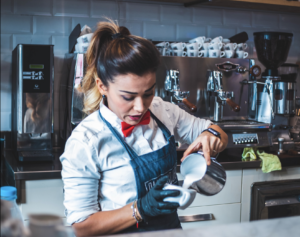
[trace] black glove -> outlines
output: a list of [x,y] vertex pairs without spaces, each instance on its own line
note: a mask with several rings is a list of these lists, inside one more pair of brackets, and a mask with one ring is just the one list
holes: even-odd
[[168,176],[164,176],[158,180],[153,188],[143,197],[137,200],[137,206],[140,214],[144,221],[145,220],[149,219],[146,217],[152,217],[162,215],[170,214],[176,211],[179,206],[179,203],[163,202],[163,198],[170,197],[175,197],[179,195],[181,191],[175,190],[163,190],[164,185],[166,184],[168,180]]

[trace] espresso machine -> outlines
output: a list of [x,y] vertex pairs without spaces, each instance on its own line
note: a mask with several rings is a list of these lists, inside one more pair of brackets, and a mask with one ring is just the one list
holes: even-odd
[[[271,129],[271,124],[257,121],[249,116],[248,106],[250,94],[248,85],[243,83],[246,79],[248,82],[251,76],[250,70],[255,64],[255,60],[251,59],[225,58],[203,58],[162,56],[160,65],[156,74],[157,81],[156,96],[160,96],[164,100],[177,105],[187,112],[197,117],[209,119],[222,128],[228,135],[229,142],[227,148],[233,148],[256,147],[268,147],[272,145],[270,133]],[[177,148],[178,150],[187,148],[183,145]]]
[[53,132],[53,87],[54,65],[53,45],[34,45],[20,44],[13,50],[12,57],[12,105],[12,139],[13,149],[18,160],[21,161],[32,161],[53,160],[52,149],[51,135]]

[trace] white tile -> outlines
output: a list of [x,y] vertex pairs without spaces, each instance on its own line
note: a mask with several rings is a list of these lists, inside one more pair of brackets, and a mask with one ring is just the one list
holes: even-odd
[[195,38],[199,36],[206,36],[207,34],[206,26],[192,25],[188,25],[180,24],[178,25],[177,26],[176,37],[176,41],[187,41],[193,38]]
[[11,0],[1,0],[1,13],[12,13],[13,11],[13,1]]
[[254,19],[253,21],[254,25],[252,26],[256,27],[271,28],[278,28],[279,26],[279,14],[270,13],[264,12],[255,12],[254,15]]
[[126,19],[130,20],[134,20],[153,21],[160,21],[159,6],[158,4],[154,4],[136,3],[126,3]]
[[223,15],[222,10],[218,9],[210,8],[206,8],[194,7],[193,10],[193,14],[194,22],[204,24],[202,23],[206,23],[210,25],[222,25],[223,23]]
[[106,19],[100,18],[72,18],[72,31],[78,23],[79,24],[80,24],[82,28],[85,25],[89,26],[92,30],[94,32],[97,26],[97,24],[99,21],[103,21]]
[[67,53],[69,48],[69,37],[67,36],[52,36],[52,43],[54,46],[54,52],[55,56],[57,54]]
[[24,35],[14,34],[13,37],[13,48],[14,48],[19,44],[51,44],[51,36],[39,35]]
[[140,36],[143,37],[143,23],[140,21],[132,21],[120,20],[119,25],[119,26],[123,26],[127,27],[131,34],[134,35]]
[[280,15],[280,29],[284,29],[288,30],[299,29],[300,15],[292,14],[286,15],[288,14],[284,14]]
[[1,53],[11,53],[13,49],[12,46],[12,35],[10,34],[1,34]]
[[32,29],[32,17],[30,16],[10,15],[5,14],[1,14],[1,34],[4,33],[31,33]]
[[176,38],[176,26],[173,24],[162,24],[151,22],[147,22],[145,23],[144,24],[144,37],[148,39],[150,39],[154,41],[160,41],[160,40],[164,41],[165,40],[170,41],[174,41]]
[[47,34],[56,34],[69,35],[71,31],[71,19],[67,17],[48,17],[36,16],[34,17],[35,27],[35,33],[40,34],[40,33]]
[[161,8],[161,22],[184,23],[191,23],[192,21],[192,9],[190,8],[186,8],[182,6],[176,6],[166,5],[162,5]]
[[54,15],[57,16],[65,16],[88,17],[90,13],[90,7],[89,2],[91,1],[83,0],[54,0]]
[[117,19],[118,17],[118,6],[116,2],[114,1],[103,1],[95,0],[91,2],[91,17],[93,17],[100,18],[105,16],[113,19]]
[[224,13],[224,25],[236,25],[246,27],[251,27],[251,13],[250,11],[234,10],[225,10]]
[[119,12],[118,16],[119,14],[119,19],[126,19],[126,9],[127,3],[123,2],[118,2],[118,8]]
[[38,0],[25,0],[27,1],[21,0],[15,0],[15,13],[20,14],[38,15],[42,15],[51,16],[52,14],[52,1]]
[[228,38],[236,34],[237,32],[236,28],[234,27],[229,27],[215,26],[211,26],[209,31],[208,32],[208,37],[213,38],[218,36],[222,36],[224,38]]

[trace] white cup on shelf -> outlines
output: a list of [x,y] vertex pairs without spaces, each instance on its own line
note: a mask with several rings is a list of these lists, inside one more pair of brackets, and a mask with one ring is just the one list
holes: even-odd
[[225,57],[225,52],[220,50],[209,50],[209,57],[212,58],[221,58]]
[[179,43],[171,43],[170,46],[173,50],[182,50],[186,48],[186,43],[182,42],[177,42]]
[[199,53],[199,50],[188,50],[186,53],[188,57],[198,57]]
[[221,36],[217,36],[219,37],[214,37],[216,38],[212,39],[210,43],[213,44],[218,43],[222,43],[223,37]]
[[237,50],[240,51],[245,51],[243,50],[247,49],[247,47],[248,47],[246,43],[239,43],[241,44],[237,44]]
[[168,48],[169,46],[169,42],[161,42],[157,44],[154,46],[159,47]]
[[237,58],[243,58],[244,59],[248,57],[248,52],[242,51],[236,51]]
[[203,49],[202,51],[201,49],[199,53],[202,53],[202,56],[200,57],[209,57],[209,51],[207,49]]
[[237,48],[237,44],[235,43],[227,43],[226,45],[225,43],[224,49],[227,50],[236,50]]
[[209,50],[221,50],[223,46],[223,43],[211,43],[209,46]]
[[189,39],[189,43],[195,43],[195,42],[203,44],[205,41],[206,37],[204,36],[200,36],[195,38],[194,38],[190,40]]
[[189,50],[201,50],[199,49],[203,46],[201,45],[203,44],[195,42],[193,43],[187,43],[186,45],[186,49]]
[[227,50],[223,51],[225,52],[225,57],[228,58],[233,58],[235,54],[235,51],[233,50]]
[[172,56],[180,56],[184,57],[187,56],[187,52],[182,50],[172,50],[171,53]]

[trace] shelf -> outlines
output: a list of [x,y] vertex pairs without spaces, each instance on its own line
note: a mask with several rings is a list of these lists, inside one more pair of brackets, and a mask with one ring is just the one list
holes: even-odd
[[[196,4],[191,6],[209,6],[226,7],[237,8],[246,9],[265,10],[270,11],[285,12],[300,13],[300,2],[296,1],[278,0],[213,0],[212,2],[208,2]],[[155,0],[153,1],[160,2],[167,2],[172,3],[185,4],[193,2],[197,2],[194,0]]]

